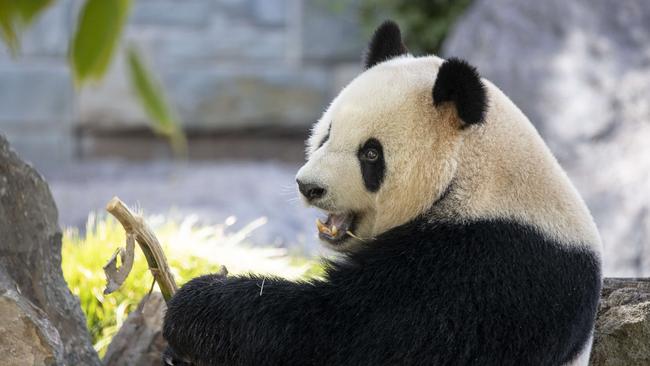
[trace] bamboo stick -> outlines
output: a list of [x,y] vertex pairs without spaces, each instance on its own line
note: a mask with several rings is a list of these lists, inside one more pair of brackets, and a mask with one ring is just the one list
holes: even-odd
[[142,217],[134,213],[117,197],[113,197],[107,205],[106,210],[118,220],[124,228],[127,234],[133,234],[138,244],[143,252],[148,263],[149,268],[158,284],[165,301],[169,301],[178,288],[168,265],[166,258],[159,242],[152,230],[147,225]]

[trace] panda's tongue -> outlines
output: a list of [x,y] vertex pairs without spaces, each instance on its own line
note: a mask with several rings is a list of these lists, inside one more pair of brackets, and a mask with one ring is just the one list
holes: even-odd
[[321,220],[317,220],[317,226],[320,236],[330,240],[335,240],[340,239],[345,236],[350,227],[353,217],[353,215],[349,213],[342,214],[329,214],[324,224]]

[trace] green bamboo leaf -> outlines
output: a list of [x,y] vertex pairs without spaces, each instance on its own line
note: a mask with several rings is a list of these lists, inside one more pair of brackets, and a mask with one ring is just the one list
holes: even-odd
[[177,154],[184,154],[186,151],[186,140],[175,114],[171,109],[164,96],[161,84],[151,74],[141,59],[137,51],[134,47],[129,47],[127,52],[129,71],[131,84],[143,108],[146,112],[148,116],[153,122],[153,127],[154,131],[168,138]]
[[20,46],[19,38],[19,33],[29,26],[47,7],[53,3],[53,0],[0,0],[0,35],[13,55],[17,54]]
[[15,20],[16,8],[13,0],[0,0],[0,34],[11,52],[15,54],[18,49],[18,41],[17,32],[15,24]]
[[[49,6],[55,2],[52,0],[12,0],[16,5],[18,9],[18,12],[22,19],[21,19],[24,26],[28,26],[39,14]],[[0,0],[1,1],[8,1],[6,0]]]
[[118,43],[131,6],[131,0],[87,0],[80,12],[77,28],[71,46],[69,59],[75,78],[76,85],[80,86],[86,81],[99,81],[105,74],[112,59],[116,47]]

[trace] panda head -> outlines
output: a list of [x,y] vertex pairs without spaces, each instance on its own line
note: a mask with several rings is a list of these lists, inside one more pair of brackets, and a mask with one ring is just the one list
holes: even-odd
[[486,110],[486,91],[475,69],[463,61],[457,59],[443,60],[434,56],[418,58],[409,55],[401,40],[400,31],[396,24],[388,21],[377,29],[370,43],[364,59],[365,71],[343,89],[313,128],[307,150],[307,162],[299,171],[296,178],[300,194],[305,202],[323,210],[328,216],[317,222],[320,239],[334,249],[344,251],[352,249],[359,244],[424,213],[443,196],[450,185],[457,169],[456,158],[463,135],[483,124]]

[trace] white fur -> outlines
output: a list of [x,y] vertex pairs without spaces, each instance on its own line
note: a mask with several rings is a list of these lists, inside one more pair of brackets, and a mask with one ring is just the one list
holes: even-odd
[[565,366],[588,366],[590,358],[592,345],[593,343],[593,335],[587,342],[584,348],[574,360],[564,365]]

